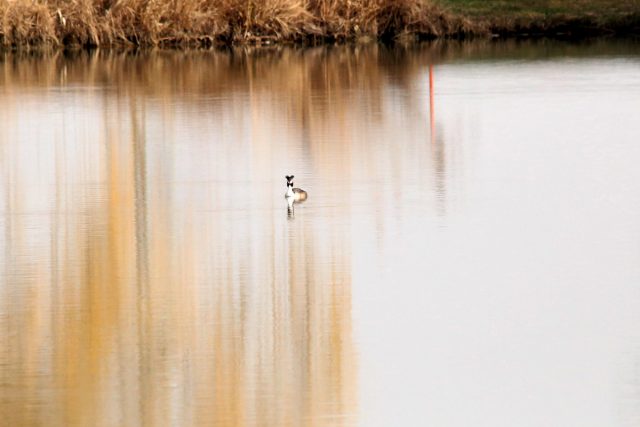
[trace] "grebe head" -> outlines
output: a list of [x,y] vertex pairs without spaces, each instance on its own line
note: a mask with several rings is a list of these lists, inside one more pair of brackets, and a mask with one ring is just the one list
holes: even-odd
[[292,175],[288,175],[284,177],[287,179],[287,190],[285,196],[286,197],[289,199],[294,197],[293,186],[293,180],[294,176]]

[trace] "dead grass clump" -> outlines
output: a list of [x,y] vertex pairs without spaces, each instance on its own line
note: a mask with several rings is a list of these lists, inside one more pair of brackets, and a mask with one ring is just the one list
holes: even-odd
[[372,32],[370,17],[371,17],[373,9],[371,1],[363,0],[311,0],[307,6],[321,29],[320,33],[324,37],[340,39],[353,37],[363,34],[368,34]]
[[310,8],[321,24],[327,37],[338,38],[350,38],[366,35],[384,39],[392,39],[405,36],[428,38],[468,35],[474,32],[475,28],[468,19],[453,15],[437,4],[429,0],[353,0],[349,1],[335,0],[316,0],[310,3]]
[[176,2],[160,0],[117,0],[98,11],[101,21],[105,23],[101,33],[104,44],[112,44],[118,42],[127,43],[139,46],[151,46],[159,44],[165,37],[169,37],[172,33],[171,29],[174,24],[170,19],[180,8],[176,6]]
[[51,6],[56,6],[55,13],[55,26],[57,38],[62,44],[99,45],[100,41],[99,28],[100,26],[96,19],[96,14],[91,0],[71,0],[58,2]]
[[272,40],[288,40],[299,39],[311,34],[317,34],[318,30],[314,24],[314,18],[305,7],[303,2],[299,0],[224,0],[218,5],[223,22],[227,25],[220,35],[232,41]]
[[30,0],[0,0],[0,39],[1,43],[6,45],[19,44],[27,45],[50,44],[57,42],[55,27],[55,22],[47,4],[34,2]]
[[375,23],[375,30],[378,35],[384,38],[396,37],[399,35],[416,35],[433,38],[445,36],[458,36],[469,35],[475,32],[479,32],[477,28],[472,25],[470,21],[460,17],[454,16],[432,2],[426,1],[404,0],[376,0],[376,5],[373,9],[373,19]]

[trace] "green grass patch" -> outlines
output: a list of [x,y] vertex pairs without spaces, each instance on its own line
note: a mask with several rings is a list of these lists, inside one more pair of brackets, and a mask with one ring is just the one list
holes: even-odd
[[529,0],[525,1],[517,0],[435,0],[440,4],[446,7],[453,12],[474,18],[484,18],[488,19],[503,18],[517,18],[534,15],[549,17],[563,15],[575,17],[591,16],[595,15],[602,19],[610,18],[630,14],[636,14],[640,12],[640,0]]

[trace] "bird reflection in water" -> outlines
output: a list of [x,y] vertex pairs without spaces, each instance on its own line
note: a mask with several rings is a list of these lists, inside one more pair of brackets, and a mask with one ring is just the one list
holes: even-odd
[[302,204],[307,199],[296,201],[292,198],[287,198],[287,218],[290,219],[294,219],[295,217],[295,205]]

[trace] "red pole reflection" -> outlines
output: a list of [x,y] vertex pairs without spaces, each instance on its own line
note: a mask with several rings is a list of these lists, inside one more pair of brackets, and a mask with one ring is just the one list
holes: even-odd
[[430,121],[431,139],[431,143],[434,144],[435,142],[435,119],[434,96],[434,81],[433,66],[431,63],[429,66],[429,92],[430,114]]

